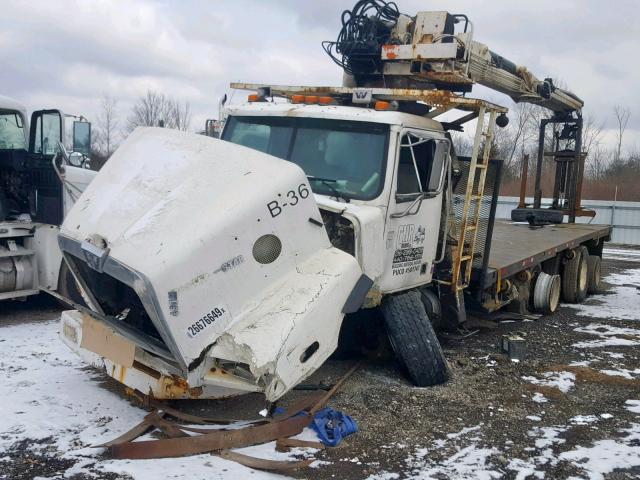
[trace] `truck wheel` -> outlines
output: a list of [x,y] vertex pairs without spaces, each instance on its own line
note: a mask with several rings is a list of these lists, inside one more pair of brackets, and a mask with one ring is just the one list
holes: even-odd
[[[59,294],[75,303],[86,306],[75,280],[68,266],[66,261],[63,260],[60,269],[58,281],[58,286],[57,290]],[[69,305],[62,302],[64,307],[69,307]]]
[[433,327],[437,329],[444,327],[442,319],[442,309],[440,301],[436,293],[429,289],[423,287],[420,291],[421,299],[428,317]]
[[585,299],[587,294],[588,274],[587,260],[588,252],[585,246],[581,246],[573,249],[573,258],[569,259],[564,266],[562,277],[562,296],[564,300],[569,303],[580,303]]
[[394,352],[407,369],[414,384],[419,387],[435,385],[446,382],[449,377],[449,369],[441,347],[424,307],[419,292],[411,291],[405,293],[388,297],[384,300],[381,309],[385,322],[389,338]]
[[596,255],[589,255],[587,259],[588,271],[588,290],[587,288],[589,294],[595,294],[599,292],[601,287],[601,257]]
[[561,284],[561,280],[559,275],[551,275],[541,272],[536,279],[533,295],[533,304],[535,311],[544,314],[550,314],[556,311],[560,302]]

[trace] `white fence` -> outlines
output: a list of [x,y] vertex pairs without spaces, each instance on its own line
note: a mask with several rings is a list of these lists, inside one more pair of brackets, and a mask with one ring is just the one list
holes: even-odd
[[[623,202],[582,200],[582,207],[593,210],[597,213],[593,219],[586,217],[577,218],[576,221],[582,223],[593,223],[611,225],[613,226],[611,243],[624,244],[640,245],[640,202]],[[514,197],[500,196],[498,203],[496,214],[496,218],[501,219],[510,219],[511,210],[517,207],[519,201],[518,197]],[[548,199],[543,199],[542,206],[549,206],[552,201]],[[532,203],[533,199],[527,198],[527,203]]]

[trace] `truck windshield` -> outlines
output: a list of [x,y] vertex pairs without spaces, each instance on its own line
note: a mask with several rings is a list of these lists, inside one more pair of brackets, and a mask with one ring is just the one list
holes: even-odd
[[24,125],[20,113],[13,111],[0,111],[0,150],[19,149],[26,149],[26,144],[24,130]]
[[389,129],[389,125],[351,121],[302,118],[231,116],[227,121],[222,137],[223,140],[249,147],[295,163],[300,166],[309,177],[315,177],[316,181],[310,182],[312,189],[315,193],[346,198],[369,200],[378,196],[382,188]]

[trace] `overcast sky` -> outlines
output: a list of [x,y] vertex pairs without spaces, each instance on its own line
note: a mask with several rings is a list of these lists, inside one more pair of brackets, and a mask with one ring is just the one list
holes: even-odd
[[[96,0],[89,1],[51,0],[3,1],[0,17],[1,93],[24,102],[28,108],[55,107],[95,120],[100,98],[107,93],[118,99],[118,112],[123,125],[135,98],[151,88],[190,102],[193,115],[191,129],[203,129],[205,119],[216,116],[218,98],[228,90],[230,81],[319,85],[339,84],[342,74],[321,49],[321,40],[334,40],[339,30],[341,11],[352,6],[356,0],[210,0],[206,1]],[[631,111],[627,148],[640,144],[640,55],[640,3],[632,0],[599,1],[539,0],[532,2],[490,0],[397,0],[400,11],[414,16],[416,11],[445,9],[453,13],[467,13],[475,25],[475,38],[516,63],[528,66],[539,78],[552,77],[563,82],[585,101],[586,114],[599,116],[609,129],[613,127],[612,105],[627,106]],[[480,90],[473,93],[512,105],[506,97]],[[234,102],[246,97],[246,92],[235,92]]]

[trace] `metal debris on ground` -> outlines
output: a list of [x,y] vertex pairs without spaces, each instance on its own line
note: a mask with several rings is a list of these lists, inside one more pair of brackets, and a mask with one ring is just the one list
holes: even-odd
[[512,360],[516,360],[521,361],[525,359],[526,355],[526,342],[524,338],[518,335],[513,334],[509,335],[502,335],[501,345],[503,352],[507,353]]
[[[108,448],[111,456],[116,459],[147,459],[185,456],[206,453],[211,453],[251,468],[267,470],[291,470],[309,466],[314,460],[279,461],[253,457],[230,450],[276,441],[276,450],[281,451],[294,447],[302,447],[322,449],[326,445],[335,446],[346,436],[357,431],[356,423],[349,416],[325,407],[327,402],[340,387],[359,367],[359,362],[337,381],[329,391],[314,392],[296,401],[286,410],[278,410],[272,417],[248,421],[240,420],[215,419],[183,413],[138,392],[129,392],[153,410],[137,425],[117,438],[96,447]],[[315,432],[321,431],[320,438],[322,443],[289,438],[299,434],[313,423]],[[135,441],[138,437],[155,430],[167,437],[163,439]]]

